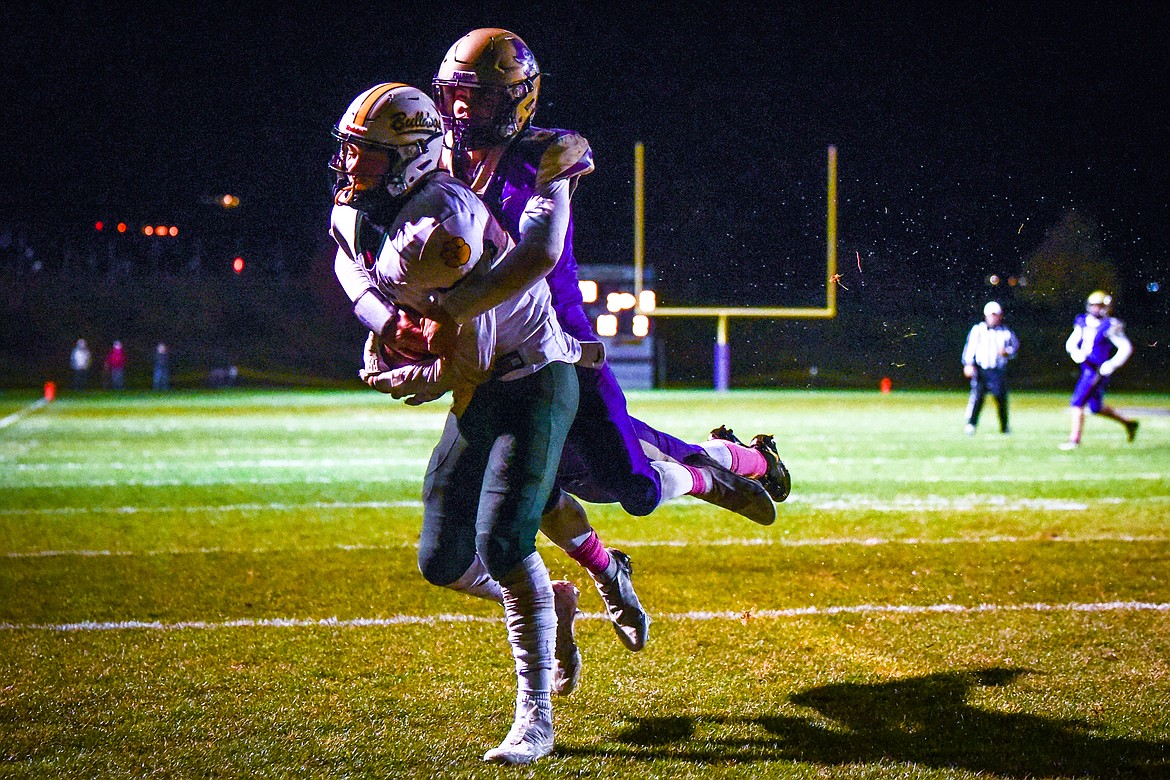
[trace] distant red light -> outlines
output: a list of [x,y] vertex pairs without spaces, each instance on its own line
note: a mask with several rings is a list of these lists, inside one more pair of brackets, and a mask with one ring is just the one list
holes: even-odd
[[94,229],[99,232],[103,231],[105,226],[103,221],[99,220],[94,223]]
[[240,274],[244,268],[245,263],[242,257],[236,257],[233,262],[232,267],[235,273]]
[[125,222],[120,222],[117,226],[117,231],[120,233],[125,233],[128,228]]

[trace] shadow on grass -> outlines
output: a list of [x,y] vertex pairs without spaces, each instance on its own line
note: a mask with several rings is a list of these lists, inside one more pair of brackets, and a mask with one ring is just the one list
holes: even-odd
[[[709,716],[635,719],[613,738],[629,748],[616,750],[557,748],[560,755],[622,755],[630,758],[675,759],[709,763],[780,761],[828,765],[896,763],[936,768],[953,768],[1010,778],[1049,777],[1104,778],[1121,777],[1170,778],[1170,744],[1096,734],[1088,722],[979,709],[966,702],[970,693],[979,688],[1007,685],[1029,670],[994,668],[979,671],[943,673],[876,684],[841,683],[819,687],[791,696],[792,703],[813,710],[817,715],[740,718]],[[757,726],[762,735],[745,734],[743,738],[702,738],[699,727],[736,727],[739,732],[744,724]]]

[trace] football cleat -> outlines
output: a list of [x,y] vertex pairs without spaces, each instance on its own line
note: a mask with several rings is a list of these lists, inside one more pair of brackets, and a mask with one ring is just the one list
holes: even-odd
[[726,427],[721,425],[711,431],[708,437],[709,440],[722,440],[729,441],[746,446],[735,435],[732,429]]
[[1076,449],[1080,446],[1080,442],[1068,440],[1063,442],[1059,446],[1059,450],[1067,451]]
[[593,577],[596,587],[606,607],[608,615],[622,644],[628,649],[635,652],[642,650],[646,644],[651,619],[642,607],[632,584],[632,566],[629,556],[619,550],[606,548],[617,564],[617,573],[611,581],[601,577]]
[[501,744],[485,753],[483,760],[492,763],[511,765],[527,765],[551,753],[554,745],[554,737],[551,706],[546,705],[542,707],[535,701],[528,699],[518,705],[514,722],[507,736]]
[[789,496],[791,489],[791,482],[790,475],[785,465],[779,456],[774,437],[768,434],[757,434],[751,441],[750,446],[760,452],[768,463],[767,471],[759,480],[773,500],[778,503],[783,501]]
[[559,580],[552,583],[557,624],[554,658],[554,676],[552,684],[552,693],[567,696],[575,689],[579,681],[581,672],[581,657],[574,635],[574,622],[578,614],[579,590],[569,581]]
[[1125,425],[1127,436],[1127,442],[1133,442],[1135,438],[1140,423],[1136,420],[1126,421]]
[[791,480],[789,472],[779,456],[774,437],[768,434],[758,434],[746,445],[734,434],[733,430],[723,425],[710,431],[709,440],[724,440],[758,450],[764,457],[768,465],[765,474],[758,479],[774,502],[782,502],[789,496],[791,488]]
[[702,470],[708,478],[710,485],[705,493],[695,494],[696,497],[741,515],[761,525],[772,525],[776,518],[776,511],[768,492],[760,481],[737,474],[721,465],[705,453],[697,453],[686,457],[683,462],[687,465]]

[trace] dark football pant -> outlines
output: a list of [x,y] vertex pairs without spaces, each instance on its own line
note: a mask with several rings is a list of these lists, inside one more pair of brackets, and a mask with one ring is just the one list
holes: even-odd
[[477,388],[466,410],[459,417],[449,414],[442,436],[432,453],[423,488],[424,514],[418,554],[419,570],[429,582],[443,587],[455,582],[470,568],[477,551],[492,577],[499,580],[513,570],[521,561],[536,550],[535,541],[542,515],[552,492],[565,438],[577,412],[578,382],[575,366],[554,362],[529,376],[506,382],[494,378]]
[[687,455],[702,452],[701,448],[654,429],[629,415],[625,397],[609,365],[596,368],[578,367],[580,401],[577,414],[569,433],[558,478],[558,487],[589,503],[620,503],[624,510],[633,516],[646,516],[661,503],[661,478],[643,449],[643,439],[669,458],[681,462]]
[[1005,433],[1009,430],[1008,419],[1008,394],[1006,376],[1006,369],[985,369],[976,367],[975,376],[971,381],[971,390],[967,410],[967,423],[973,426],[977,426],[986,396],[990,394],[996,401],[1001,433]]

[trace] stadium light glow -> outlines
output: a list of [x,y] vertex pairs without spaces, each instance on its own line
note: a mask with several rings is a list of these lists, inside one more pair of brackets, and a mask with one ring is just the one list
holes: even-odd
[[634,316],[632,324],[632,332],[635,337],[642,338],[648,336],[649,330],[649,317],[640,314]]
[[154,227],[149,225],[145,225],[142,229],[142,233],[147,236],[152,236],[154,233]]
[[609,314],[604,314],[597,317],[596,328],[599,336],[606,337],[612,337],[617,335],[618,319],[615,315]]
[[592,303],[596,302],[598,295],[598,285],[596,281],[586,280],[579,280],[578,285],[583,298],[583,303]]
[[656,308],[656,295],[654,291],[650,290],[642,290],[638,295],[638,309],[643,312],[648,313],[652,313]]
[[610,312],[615,313],[628,309],[634,308],[637,300],[633,294],[624,292],[616,292],[607,294],[606,304],[607,308]]

